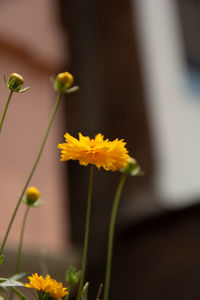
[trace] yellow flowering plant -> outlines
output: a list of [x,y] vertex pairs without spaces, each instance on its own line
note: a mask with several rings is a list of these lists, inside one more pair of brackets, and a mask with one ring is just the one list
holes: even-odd
[[126,166],[127,162],[129,158],[128,151],[125,146],[127,144],[122,140],[117,139],[113,141],[109,141],[108,139],[104,140],[104,136],[100,133],[96,135],[94,139],[90,139],[88,136],[84,136],[79,132],[79,139],[76,139],[66,132],[65,136],[66,143],[60,144],[58,146],[59,149],[61,149],[61,161],[66,161],[71,159],[74,160],[78,160],[80,164],[86,166],[89,164],[95,165],[98,169],[103,168],[108,171],[108,170],[115,171]]
[[[35,291],[34,295],[36,299],[41,300],[60,300],[65,296],[65,300],[69,299],[71,290],[73,286],[78,284],[77,300],[86,300],[89,283],[85,282],[85,276],[89,235],[93,183],[94,165],[99,170],[102,168],[107,171],[115,172],[120,171],[122,174],[113,202],[108,233],[107,259],[105,277],[105,282],[101,284],[96,298],[100,300],[101,290],[103,290],[103,300],[108,300],[111,272],[112,256],[115,222],[120,198],[127,176],[131,175],[136,176],[142,174],[140,167],[135,159],[130,156],[124,140],[117,138],[111,142],[108,138],[105,139],[103,134],[99,133],[93,138],[85,136],[81,133],[78,134],[78,139],[72,136],[67,132],[64,136],[65,142],[57,145],[61,152],[60,160],[63,162],[70,160],[78,160],[81,166],[86,166],[90,165],[90,169],[85,230],[81,270],[77,270],[71,265],[66,272],[65,280],[67,287],[51,278],[50,273],[44,277],[36,273],[28,277],[29,283],[23,284],[20,280],[24,275],[24,273],[18,274],[20,261],[22,254],[22,250],[25,227],[29,211],[33,207],[40,207],[43,203],[40,197],[40,191],[34,186],[29,187],[30,182],[38,164],[43,151],[57,111],[64,93],[72,93],[78,90],[78,86],[73,86],[74,80],[73,75],[68,72],[64,72],[57,75],[53,80],[53,86],[58,93],[57,100],[38,153],[15,207],[3,239],[0,246],[0,265],[3,263],[5,246],[16,215],[22,202],[27,206],[23,217],[15,268],[15,275],[9,278],[0,278],[0,289],[4,289],[11,288],[9,300],[13,298],[14,293],[22,300],[27,299],[18,288],[22,286],[31,289]],[[4,76],[5,84],[10,91],[7,102],[0,120],[0,133],[3,126],[11,98],[14,92],[22,93],[27,91],[29,88],[22,89],[24,82],[23,77],[16,73],[11,73],[8,82]]]
[[33,289],[35,289],[37,292],[38,299],[42,300],[45,299],[55,299],[60,300],[65,296],[68,294],[67,288],[62,286],[64,285],[61,283],[59,283],[55,280],[51,278],[49,274],[48,273],[44,279],[41,275],[39,277],[37,273],[36,273],[31,276],[28,277],[30,283],[26,283],[25,286],[25,287]]

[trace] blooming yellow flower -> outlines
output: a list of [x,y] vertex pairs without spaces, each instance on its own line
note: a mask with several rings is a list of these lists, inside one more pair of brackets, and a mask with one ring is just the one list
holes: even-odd
[[73,137],[67,132],[64,137],[65,137],[66,143],[60,144],[58,146],[59,149],[61,149],[61,161],[66,161],[71,159],[74,160],[79,160],[79,164],[86,166],[89,164],[94,164],[99,170],[102,166],[106,170],[115,171],[126,166],[127,162],[129,158],[128,151],[125,146],[127,144],[122,140],[116,139],[113,141],[109,141],[108,139],[104,140],[104,136],[100,133],[96,135],[94,139],[90,139],[88,136],[84,136],[79,132],[79,140]]
[[30,283],[26,283],[25,285],[26,287],[35,289],[38,293],[44,292],[49,294],[49,297],[54,299],[61,300],[62,298],[63,297],[68,294],[67,288],[64,288],[62,284],[63,283],[59,283],[55,280],[51,278],[49,274],[44,278],[40,275],[39,277],[37,273],[35,273],[28,277]]

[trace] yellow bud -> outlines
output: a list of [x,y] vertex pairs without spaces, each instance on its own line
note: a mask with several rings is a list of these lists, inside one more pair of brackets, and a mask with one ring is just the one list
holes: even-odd
[[23,87],[24,81],[24,80],[22,76],[16,73],[12,73],[9,78],[9,80],[8,84],[10,89],[14,91],[18,91],[18,89],[21,89],[22,85]]
[[26,200],[27,204],[31,204],[30,205],[35,203],[40,197],[40,193],[38,189],[35,187],[31,187],[27,189],[26,196]]
[[67,89],[71,87],[74,82],[74,78],[73,75],[68,72],[62,72],[64,73],[59,73],[56,78],[54,84],[55,89],[62,92],[66,91]]

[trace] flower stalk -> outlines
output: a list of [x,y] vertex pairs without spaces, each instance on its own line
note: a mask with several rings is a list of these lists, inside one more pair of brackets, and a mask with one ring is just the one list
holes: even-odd
[[5,106],[2,117],[0,123],[0,134],[3,126],[4,121],[8,108],[10,101],[12,97],[14,91],[12,90],[11,89]]
[[123,173],[120,180],[113,203],[111,214],[109,230],[108,241],[107,256],[106,271],[105,278],[104,291],[103,300],[108,300],[109,290],[111,273],[112,257],[113,250],[114,232],[116,220],[117,213],[120,199],[121,194],[127,177],[127,173]]
[[44,148],[49,134],[51,128],[57,111],[63,94],[62,90],[61,92],[59,92],[55,106],[53,111],[46,131],[44,137],[39,151],[34,164],[31,170],[23,189],[17,203],[12,216],[5,235],[0,248],[0,255],[2,255],[5,245],[7,241],[8,236],[13,223],[18,210],[23,198],[25,192],[28,186],[33,175],[38,164]]
[[[21,230],[20,234],[20,238],[18,247],[16,263],[15,268],[15,273],[16,275],[19,271],[19,268],[21,256],[23,243],[24,234],[26,222],[28,215],[30,207],[28,206],[27,206],[24,214]],[[11,290],[8,300],[12,300],[13,298],[14,292],[15,291]]]
[[23,93],[30,89],[29,88],[29,87],[22,89],[24,82],[24,80],[22,76],[16,73],[12,73],[9,78],[7,82],[7,80],[4,74],[4,82],[6,86],[10,91],[5,107],[0,123],[0,134],[2,129],[2,128],[7,111],[12,95],[14,92],[19,93]]
[[84,243],[82,259],[82,264],[80,280],[78,292],[77,296],[77,300],[80,300],[82,295],[84,282],[85,278],[85,273],[87,257],[88,243],[89,236],[90,220],[91,209],[92,191],[93,181],[94,165],[91,165],[90,172],[89,180],[88,197],[87,206],[86,219],[85,234],[84,239]]
[[30,208],[30,206],[27,206],[24,214],[21,230],[20,235],[20,237],[18,249],[16,263],[15,269],[15,273],[16,275],[19,271],[19,268],[21,256],[22,249],[23,243],[24,234],[26,222]]

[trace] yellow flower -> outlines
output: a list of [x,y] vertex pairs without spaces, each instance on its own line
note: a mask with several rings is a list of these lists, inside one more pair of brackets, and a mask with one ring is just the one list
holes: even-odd
[[109,141],[108,139],[104,140],[104,136],[100,133],[96,135],[94,139],[90,139],[88,136],[84,136],[79,132],[79,140],[73,137],[67,132],[64,137],[65,137],[66,143],[60,144],[58,146],[59,149],[61,149],[61,161],[66,161],[71,159],[74,160],[79,160],[79,164],[86,166],[89,164],[94,164],[99,170],[102,166],[106,170],[115,171],[126,166],[127,162],[129,158],[128,151],[125,146],[127,144],[122,140],[115,139],[114,141]]
[[57,281],[51,278],[49,274],[44,278],[40,275],[39,277],[37,273],[35,273],[28,277],[30,283],[26,283],[25,286],[26,287],[35,289],[41,296],[41,300],[42,298],[42,294],[47,293],[49,294],[49,297],[54,299],[61,300],[61,298],[68,294],[67,288],[64,288],[62,284],[63,283],[58,283]]

